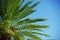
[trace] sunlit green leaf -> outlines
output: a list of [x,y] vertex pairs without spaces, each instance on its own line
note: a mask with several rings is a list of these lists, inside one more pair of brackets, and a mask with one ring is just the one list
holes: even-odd
[[40,21],[44,21],[47,20],[43,18],[35,19],[31,19],[27,18],[27,19],[20,21],[15,24],[19,25],[29,23],[40,22]]
[[32,38],[35,40],[43,40],[37,36],[32,34],[33,33],[27,32],[23,32],[24,35]]
[[39,26],[41,25],[26,25],[21,28],[23,29],[33,29],[44,28],[48,28],[48,26],[43,25]]

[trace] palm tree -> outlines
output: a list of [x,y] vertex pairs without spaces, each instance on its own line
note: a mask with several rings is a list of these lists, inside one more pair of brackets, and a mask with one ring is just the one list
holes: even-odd
[[[36,11],[36,10],[33,9],[36,5],[40,3],[41,2],[38,2],[32,5],[29,5],[34,1],[29,1],[25,3],[27,4],[23,5],[24,0],[0,0],[0,40],[13,40],[11,39],[16,40],[23,40],[27,37],[30,37],[26,39],[30,39],[29,38],[32,40],[40,40],[42,39],[35,34],[37,34],[47,36],[49,35],[41,33],[43,31],[40,29],[44,28],[48,28],[48,26],[42,25],[32,24],[39,21],[45,21],[46,19],[45,18],[41,18],[35,19],[28,18],[22,19],[25,17]],[[40,32],[37,32],[38,31]]]

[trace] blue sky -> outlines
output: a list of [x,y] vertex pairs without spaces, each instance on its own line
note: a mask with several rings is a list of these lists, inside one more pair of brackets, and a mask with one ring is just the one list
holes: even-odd
[[[60,18],[59,15],[60,17],[60,8],[59,3],[60,5],[60,0],[34,0],[33,4],[34,3],[40,1],[41,1],[41,4],[40,4],[36,7],[35,8],[37,11],[27,17],[32,18],[45,18],[49,19],[44,22],[40,23],[39,22],[36,24],[40,24],[49,25],[49,28],[48,29],[44,29],[45,32],[43,33],[48,33],[51,37],[50,38],[46,37],[42,37],[44,40],[47,39],[45,40],[50,39],[54,39],[59,40],[60,36],[60,30],[59,32],[60,28],[59,24],[60,22],[59,23]],[[24,1],[27,2],[29,0]]]
[[[60,36],[60,24],[59,26],[60,22],[60,5],[59,7],[60,3],[60,0],[34,0],[34,2],[33,3],[41,1],[41,4],[40,4],[36,7],[35,8],[37,11],[27,17],[28,18],[34,18],[32,19],[39,18],[45,18],[49,19],[44,22],[40,22],[42,23],[38,22],[35,24],[40,24],[49,25],[49,28],[48,29],[44,29],[44,33],[48,33],[51,37],[50,38],[42,36],[44,37],[41,37],[45,40],[50,39],[54,40],[52,39],[56,40],[54,39],[59,40]],[[29,1],[30,0],[25,0],[25,2]]]

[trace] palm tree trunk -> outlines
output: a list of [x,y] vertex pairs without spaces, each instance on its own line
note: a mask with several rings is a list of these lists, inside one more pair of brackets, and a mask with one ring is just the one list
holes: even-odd
[[9,34],[6,33],[1,35],[0,40],[11,40],[11,38]]
[[4,30],[3,25],[0,24],[0,40],[11,40],[11,38],[10,34],[6,33]]

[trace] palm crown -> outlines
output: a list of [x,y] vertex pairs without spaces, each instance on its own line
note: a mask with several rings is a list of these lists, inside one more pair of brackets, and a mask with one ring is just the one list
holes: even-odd
[[[11,40],[12,37],[14,40],[24,40],[26,35],[27,36],[30,37],[31,40],[41,40],[41,38],[34,34],[40,34],[40,35],[49,36],[46,34],[41,33],[42,32],[42,30],[40,30],[41,28],[48,28],[48,26],[45,26],[45,25],[36,25],[36,24],[31,24],[35,22],[38,22],[38,21],[45,21],[46,19],[43,18],[38,18],[38,19],[25,18],[24,20],[23,18],[36,11],[36,10],[33,9],[37,4],[39,4],[40,2],[38,2],[32,5],[30,5],[32,3],[32,1],[28,1],[28,2],[27,1],[25,5],[23,5],[24,0],[2,0],[0,1],[0,40]],[[36,30],[35,32],[34,30]],[[39,32],[37,32],[38,30]],[[23,19],[23,20],[22,20]],[[6,37],[7,36],[7,37]]]

